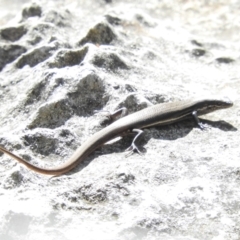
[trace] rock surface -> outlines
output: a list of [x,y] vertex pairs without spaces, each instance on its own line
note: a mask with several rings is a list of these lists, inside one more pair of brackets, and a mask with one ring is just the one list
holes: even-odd
[[53,178],[35,173],[5,155],[0,155],[0,240],[46,239],[71,240],[75,239],[130,240],[175,239],[240,240],[240,153],[239,144],[240,110],[240,29],[239,2],[231,0],[209,1],[150,1],[79,1],[60,1],[41,1],[33,3],[26,1],[18,1],[8,8],[0,6],[2,16],[0,34],[0,144],[25,159],[37,165],[49,167],[61,164],[89,137],[103,127],[101,123],[103,116],[94,115],[95,109],[112,111],[124,106],[128,108],[130,113],[154,104],[187,99],[221,96],[228,96],[235,104],[232,108],[212,113],[203,117],[206,130],[202,131],[190,120],[163,127],[146,129],[140,147],[145,154],[126,157],[124,151],[131,143],[131,136],[99,148],[70,173]]

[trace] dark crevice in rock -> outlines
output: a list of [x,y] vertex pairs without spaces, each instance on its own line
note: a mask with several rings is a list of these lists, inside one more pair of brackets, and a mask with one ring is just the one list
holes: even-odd
[[140,14],[136,14],[135,17],[138,22],[143,25],[147,27],[154,27],[154,24],[149,22],[149,21],[145,19],[145,17]]
[[113,16],[109,15],[105,15],[105,17],[109,24],[110,23],[112,25],[120,25],[122,21],[120,18]]
[[190,42],[194,45],[198,46],[199,47],[203,47],[203,44],[197,41],[197,40],[193,40]]

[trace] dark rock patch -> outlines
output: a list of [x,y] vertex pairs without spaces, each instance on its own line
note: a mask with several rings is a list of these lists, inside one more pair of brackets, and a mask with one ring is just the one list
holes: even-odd
[[16,188],[22,185],[24,180],[24,178],[20,171],[16,170],[18,171],[14,171],[5,179],[3,183],[3,187],[6,189],[11,189]]
[[219,57],[221,58],[217,58],[216,61],[218,63],[223,64],[227,64],[232,63],[236,60],[231,59],[233,58],[225,57]]
[[52,136],[49,134],[45,134],[41,132],[37,132],[39,133],[33,133],[24,135],[23,138],[24,144],[27,146],[31,146],[31,149],[45,156],[47,156],[51,153],[54,153],[56,148],[57,148],[58,143],[58,139],[53,136]]
[[60,126],[64,124],[66,120],[70,118],[73,113],[73,112],[67,100],[63,99],[61,99],[44,105],[39,108],[30,124],[28,126],[29,129],[38,128],[36,127],[49,128],[55,128]]
[[22,10],[22,20],[25,20],[31,17],[41,17],[42,13],[42,8],[38,5],[36,3],[32,3],[32,4],[26,7]]
[[4,45],[0,46],[0,72],[4,67],[5,65],[13,61],[19,57],[21,55],[27,51],[28,50],[24,47],[20,45],[12,44],[8,45]]
[[27,33],[27,28],[25,26],[21,25],[13,27],[8,27],[0,30],[0,35],[3,39],[14,42],[15,41],[19,40],[21,37]]
[[203,45],[203,44],[196,40],[192,40],[191,42],[194,46],[195,45],[199,47],[202,47]]
[[109,24],[110,23],[112,25],[119,25],[123,22],[122,21],[120,18],[110,15],[105,15],[105,17]]
[[79,43],[81,45],[83,45],[87,43],[92,43],[98,45],[106,44],[110,44],[116,37],[116,36],[111,27],[106,23],[99,23],[91,29],[90,29],[88,33]]
[[54,24],[59,27],[65,27],[70,25],[70,23],[71,15],[69,11],[59,12],[55,10],[51,10],[46,13],[45,13],[43,17],[43,21],[48,22]]
[[38,47],[22,55],[18,60],[16,64],[17,69],[18,68],[22,68],[26,65],[28,65],[31,67],[33,67],[49,58],[53,54],[53,50],[56,48],[52,46],[40,46],[42,47]]
[[120,69],[127,69],[129,68],[127,65],[116,53],[102,52],[103,53],[96,54],[92,60],[91,61],[94,65],[101,68],[106,68],[104,69],[109,70],[115,72]]
[[105,105],[107,100],[108,100],[108,94],[106,94],[105,85],[102,79],[97,76],[96,74],[92,73],[91,73],[79,80],[78,84],[75,86],[73,90],[67,94],[67,98],[72,109],[73,109],[74,113],[81,116],[81,115],[85,115],[92,114],[96,109],[100,109]]
[[48,65],[50,68],[54,68],[54,67],[58,68],[62,68],[67,66],[71,66],[78,65],[83,61],[88,51],[88,47],[83,47],[85,48],[74,50],[61,50],[58,52],[56,54],[53,61],[49,62]]
[[38,83],[31,89],[30,90],[27,95],[26,102],[25,100],[25,105],[29,105],[34,103],[36,101],[40,100],[42,93],[44,90],[46,86],[46,81],[42,81]]
[[191,51],[192,56],[196,57],[200,57],[205,55],[206,53],[207,52],[203,49],[198,48],[194,49]]

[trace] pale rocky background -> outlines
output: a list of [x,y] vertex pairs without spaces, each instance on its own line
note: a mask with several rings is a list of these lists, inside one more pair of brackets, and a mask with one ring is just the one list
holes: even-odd
[[95,110],[115,110],[122,106],[128,107],[130,112],[136,111],[152,104],[206,97],[227,97],[234,102],[234,107],[203,116],[206,128],[203,132],[190,120],[168,126],[144,130],[144,136],[140,148],[145,154],[126,157],[124,151],[131,143],[131,136],[98,149],[73,171],[60,177],[53,178],[35,173],[5,155],[0,154],[0,240],[73,240],[77,239],[92,240],[153,240],[157,239],[168,240],[240,240],[240,151],[239,147],[240,107],[240,1],[229,0],[209,1],[190,0],[166,1],[154,0],[146,1],[88,0],[42,1],[34,2],[15,0],[0,0],[0,144],[35,164],[43,166],[56,166],[66,161],[77,147],[101,127],[102,116],[93,114]]

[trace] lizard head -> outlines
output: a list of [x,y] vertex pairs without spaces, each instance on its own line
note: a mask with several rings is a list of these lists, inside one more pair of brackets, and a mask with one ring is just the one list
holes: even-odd
[[233,102],[228,99],[229,98],[225,98],[223,99],[206,99],[199,102],[197,108],[198,115],[202,115],[205,114],[218,110],[228,108],[233,106]]

